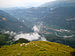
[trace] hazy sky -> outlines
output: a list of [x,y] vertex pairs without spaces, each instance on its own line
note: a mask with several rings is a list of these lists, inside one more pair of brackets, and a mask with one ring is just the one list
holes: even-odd
[[0,0],[0,8],[1,8],[14,7],[30,7],[35,6],[35,7],[40,5],[44,3],[53,1],[55,0]]

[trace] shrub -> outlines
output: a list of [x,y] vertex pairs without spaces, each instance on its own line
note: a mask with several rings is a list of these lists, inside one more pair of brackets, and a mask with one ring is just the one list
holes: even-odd
[[31,42],[23,38],[20,38],[20,39],[14,42],[14,44],[19,43],[26,43]]
[[75,56],[75,50],[70,53],[71,56]]

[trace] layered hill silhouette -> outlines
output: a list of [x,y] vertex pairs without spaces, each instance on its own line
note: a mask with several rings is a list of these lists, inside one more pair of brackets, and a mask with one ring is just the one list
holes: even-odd
[[5,30],[17,32],[23,31],[24,32],[30,32],[32,30],[30,29],[23,23],[17,20],[16,18],[9,14],[1,10],[0,11],[0,30]]

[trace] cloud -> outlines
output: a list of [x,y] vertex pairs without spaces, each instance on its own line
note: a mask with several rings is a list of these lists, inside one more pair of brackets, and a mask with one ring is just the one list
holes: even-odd
[[37,27],[41,25],[36,26],[38,25],[34,25],[32,29],[35,31],[31,33],[24,33],[18,34],[14,37],[15,39],[13,40],[17,40],[21,38],[22,38],[26,39],[30,41],[36,40],[47,41],[45,37],[44,36],[39,34],[40,30],[41,29]]
[[20,34],[19,34],[15,36],[15,40],[19,40],[17,39],[22,38],[29,40],[30,41],[34,40],[38,40],[41,36],[37,33],[22,33]]
[[46,2],[55,1],[53,0],[0,0],[0,7],[21,7],[34,6],[38,6]]
[[75,1],[73,0],[61,0],[64,1]]

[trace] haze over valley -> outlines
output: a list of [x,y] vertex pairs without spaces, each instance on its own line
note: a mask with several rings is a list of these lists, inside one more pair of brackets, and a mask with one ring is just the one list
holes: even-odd
[[[0,36],[0,42],[2,38],[2,43],[0,43],[0,46],[6,45],[10,45],[18,42],[18,40],[22,39],[26,39],[27,42],[36,41],[43,41],[54,42],[70,46],[74,48],[75,48],[75,1],[67,0],[61,1],[63,0],[58,1],[60,0],[43,0],[45,1],[41,0],[36,1],[32,0],[31,1],[27,0],[29,1],[24,0],[22,1],[18,0],[20,1],[15,0],[11,1],[7,0],[8,1],[11,3],[4,2],[1,0],[2,4],[1,2],[0,9],[0,34],[1,38]],[[7,37],[9,38],[6,38]],[[4,41],[6,42],[3,42]]]

